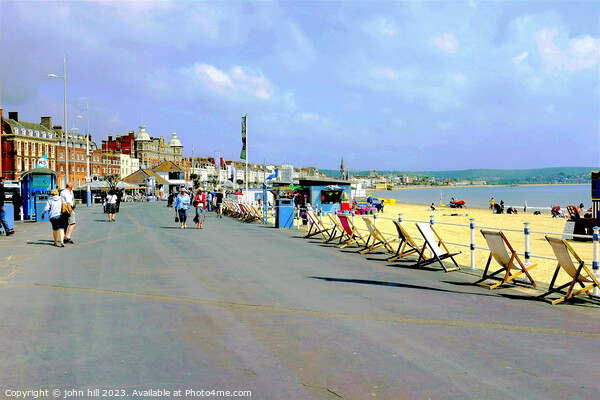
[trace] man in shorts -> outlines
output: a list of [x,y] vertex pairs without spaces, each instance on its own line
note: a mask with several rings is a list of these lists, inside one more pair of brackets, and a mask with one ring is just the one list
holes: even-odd
[[74,244],[74,242],[71,238],[72,233],[75,228],[76,221],[75,204],[72,190],[73,190],[73,182],[68,182],[65,189],[62,190],[60,196],[63,202],[70,204],[72,208],[72,212],[68,219],[67,224],[67,228],[65,234],[64,242]]
[[216,211],[219,218],[222,218],[222,204],[224,195],[223,193],[223,189],[221,188],[215,195]]

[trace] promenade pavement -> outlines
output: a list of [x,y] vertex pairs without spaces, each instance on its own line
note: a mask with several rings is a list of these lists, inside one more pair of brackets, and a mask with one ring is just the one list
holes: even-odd
[[600,381],[597,357],[600,344],[600,307],[585,302],[553,306],[530,298],[541,292],[514,286],[493,291],[472,284],[476,277],[464,272],[445,273],[436,268],[419,269],[408,263],[387,263],[383,254],[357,255],[353,249],[338,250],[315,239],[303,239],[297,230],[278,230],[208,213],[204,230],[179,229],[172,210],[163,203],[123,203],[116,222],[110,224],[99,206],[78,208],[74,244],[61,249],[52,246],[50,223],[16,223],[16,235],[0,239],[0,398],[15,396],[10,390],[49,390],[60,390],[59,397],[94,398],[97,387],[104,394],[135,396],[134,390],[155,390],[137,398],[200,397],[201,390],[250,391],[253,399],[597,399]]

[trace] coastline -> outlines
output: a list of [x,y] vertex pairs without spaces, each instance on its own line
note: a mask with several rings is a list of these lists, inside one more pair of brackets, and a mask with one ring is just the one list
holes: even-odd
[[426,186],[412,185],[409,187],[404,187],[394,188],[390,190],[380,190],[368,188],[364,188],[365,192],[381,192],[388,191],[390,192],[406,190],[423,189],[434,189],[457,188],[474,188],[487,187],[491,188],[500,187],[532,187],[555,186],[568,186],[585,185],[591,183],[574,183],[556,184],[548,183],[546,184],[527,184],[505,185],[468,185],[446,186]]

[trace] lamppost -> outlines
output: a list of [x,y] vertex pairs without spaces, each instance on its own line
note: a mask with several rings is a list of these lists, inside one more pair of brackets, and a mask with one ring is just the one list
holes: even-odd
[[65,141],[65,159],[66,173],[65,178],[66,176],[65,186],[69,181],[69,177],[68,154],[68,143],[67,120],[67,99],[66,92],[67,94],[66,88],[67,84],[66,63],[66,55],[64,56],[63,71],[63,76],[59,76],[54,74],[47,74],[48,77],[59,78],[64,79],[64,127],[63,134]]
[[89,105],[90,104],[86,103],[86,116],[82,116],[80,115],[76,117],[86,119],[87,123],[86,136],[86,151],[87,171],[86,175],[87,197],[87,206],[90,207],[92,206],[91,197],[90,184],[91,180],[90,173],[90,164],[89,141]]

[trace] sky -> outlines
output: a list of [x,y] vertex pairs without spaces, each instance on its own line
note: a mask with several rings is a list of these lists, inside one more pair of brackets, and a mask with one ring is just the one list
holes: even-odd
[[0,100],[6,118],[9,111],[17,111],[21,120],[39,123],[41,116],[51,116],[54,124],[63,125],[63,81],[45,76],[50,73],[62,76],[64,55],[67,66],[68,127],[84,134],[87,120],[75,116],[85,115],[88,102],[90,130],[95,142],[133,130],[137,133],[142,122],[151,136],[169,138],[176,131],[187,155],[214,156],[218,150],[225,159],[240,159],[242,115],[248,114],[248,161],[338,170],[342,156],[349,170],[377,169],[414,171],[483,168],[514,169],[600,165],[600,2],[594,1],[241,1],[101,1],[0,1]]

